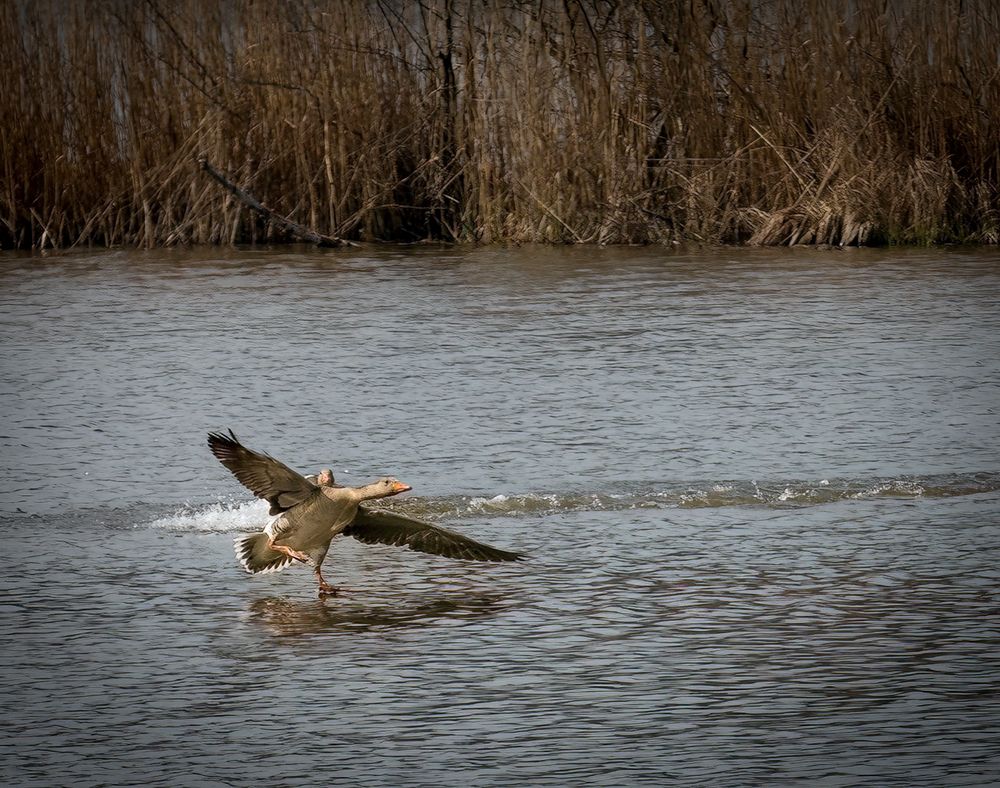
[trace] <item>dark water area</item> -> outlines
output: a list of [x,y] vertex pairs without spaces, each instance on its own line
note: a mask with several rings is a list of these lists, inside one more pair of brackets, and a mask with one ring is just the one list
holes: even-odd
[[[990,785],[1000,778],[1000,256],[991,251],[540,249],[390,249],[378,250],[201,250],[0,257],[2,365],[0,388],[0,526],[9,566],[0,577],[0,636],[4,645],[0,782],[11,785],[660,785],[665,784]],[[307,472],[329,465],[344,484],[392,473],[415,487],[390,505],[531,557],[512,566],[459,562],[340,538],[333,544],[325,574],[357,592],[321,601],[306,570],[250,578],[232,557],[232,538],[263,526],[267,512],[206,451],[205,432],[231,427],[249,444]]]

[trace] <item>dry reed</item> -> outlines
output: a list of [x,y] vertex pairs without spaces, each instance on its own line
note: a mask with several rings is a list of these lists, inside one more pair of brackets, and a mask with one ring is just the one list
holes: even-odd
[[205,157],[277,213],[323,234],[354,239],[628,243],[712,242],[865,244],[864,243],[1000,242],[1000,7],[994,0],[706,0],[621,3],[542,0],[296,0],[280,3],[228,0],[10,0],[0,4],[0,159],[0,245],[11,248],[279,241],[282,233],[199,172],[198,157]]

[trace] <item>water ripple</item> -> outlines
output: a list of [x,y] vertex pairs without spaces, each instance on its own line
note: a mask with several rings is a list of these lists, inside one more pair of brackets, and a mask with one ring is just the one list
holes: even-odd
[[[323,252],[304,248],[77,253],[44,257],[0,255],[0,336],[4,345],[0,383],[0,523],[8,569],[0,575],[0,631],[4,645],[0,782],[5,785],[773,785],[990,785],[1000,773],[1000,419],[1000,261],[991,250],[843,250],[472,249],[422,248]],[[320,601],[308,569],[249,577],[234,561],[231,533],[260,528],[267,514],[205,449],[205,432],[231,427],[252,446],[307,472],[329,466],[348,485],[393,473],[416,490],[390,505],[531,556],[515,564],[476,564],[338,538],[324,567],[329,579],[356,592]]]

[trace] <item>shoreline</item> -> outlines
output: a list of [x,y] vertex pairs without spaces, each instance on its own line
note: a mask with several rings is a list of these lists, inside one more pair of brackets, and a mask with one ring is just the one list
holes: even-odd
[[993,243],[943,242],[925,244],[909,243],[890,243],[858,245],[809,244],[771,245],[743,243],[706,243],[694,242],[652,243],[582,244],[551,242],[494,242],[489,244],[471,241],[450,241],[432,239],[424,241],[384,241],[352,242],[350,246],[329,247],[295,240],[254,243],[181,243],[148,247],[123,244],[104,246],[95,244],[66,247],[26,248],[0,247],[0,255],[10,258],[55,258],[78,254],[101,254],[112,253],[139,254],[151,252],[194,253],[207,251],[262,253],[307,252],[337,257],[358,255],[368,252],[380,253],[393,250],[483,252],[537,248],[540,252],[576,249],[583,252],[640,250],[662,252],[667,256],[704,253],[712,251],[777,253],[812,252],[930,252],[934,251],[1000,253],[1000,247]]

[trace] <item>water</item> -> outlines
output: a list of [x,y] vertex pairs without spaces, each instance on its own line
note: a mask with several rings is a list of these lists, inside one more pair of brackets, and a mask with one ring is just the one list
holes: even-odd
[[[0,580],[0,625],[5,660],[0,780],[9,785],[664,784],[976,785],[1000,781],[1000,456],[1000,256],[989,250],[902,251],[565,249],[467,250],[418,248],[319,252],[305,249],[87,253],[46,258],[0,257],[3,350],[0,521],[9,567]],[[267,514],[206,451],[205,433],[232,427],[245,442],[308,472],[328,465],[345,484],[393,473],[415,488],[392,505],[532,558],[515,565],[469,564],[340,539],[327,560],[328,577],[360,592],[322,602],[306,570],[252,578],[240,572],[230,549],[235,534],[261,527]]]

